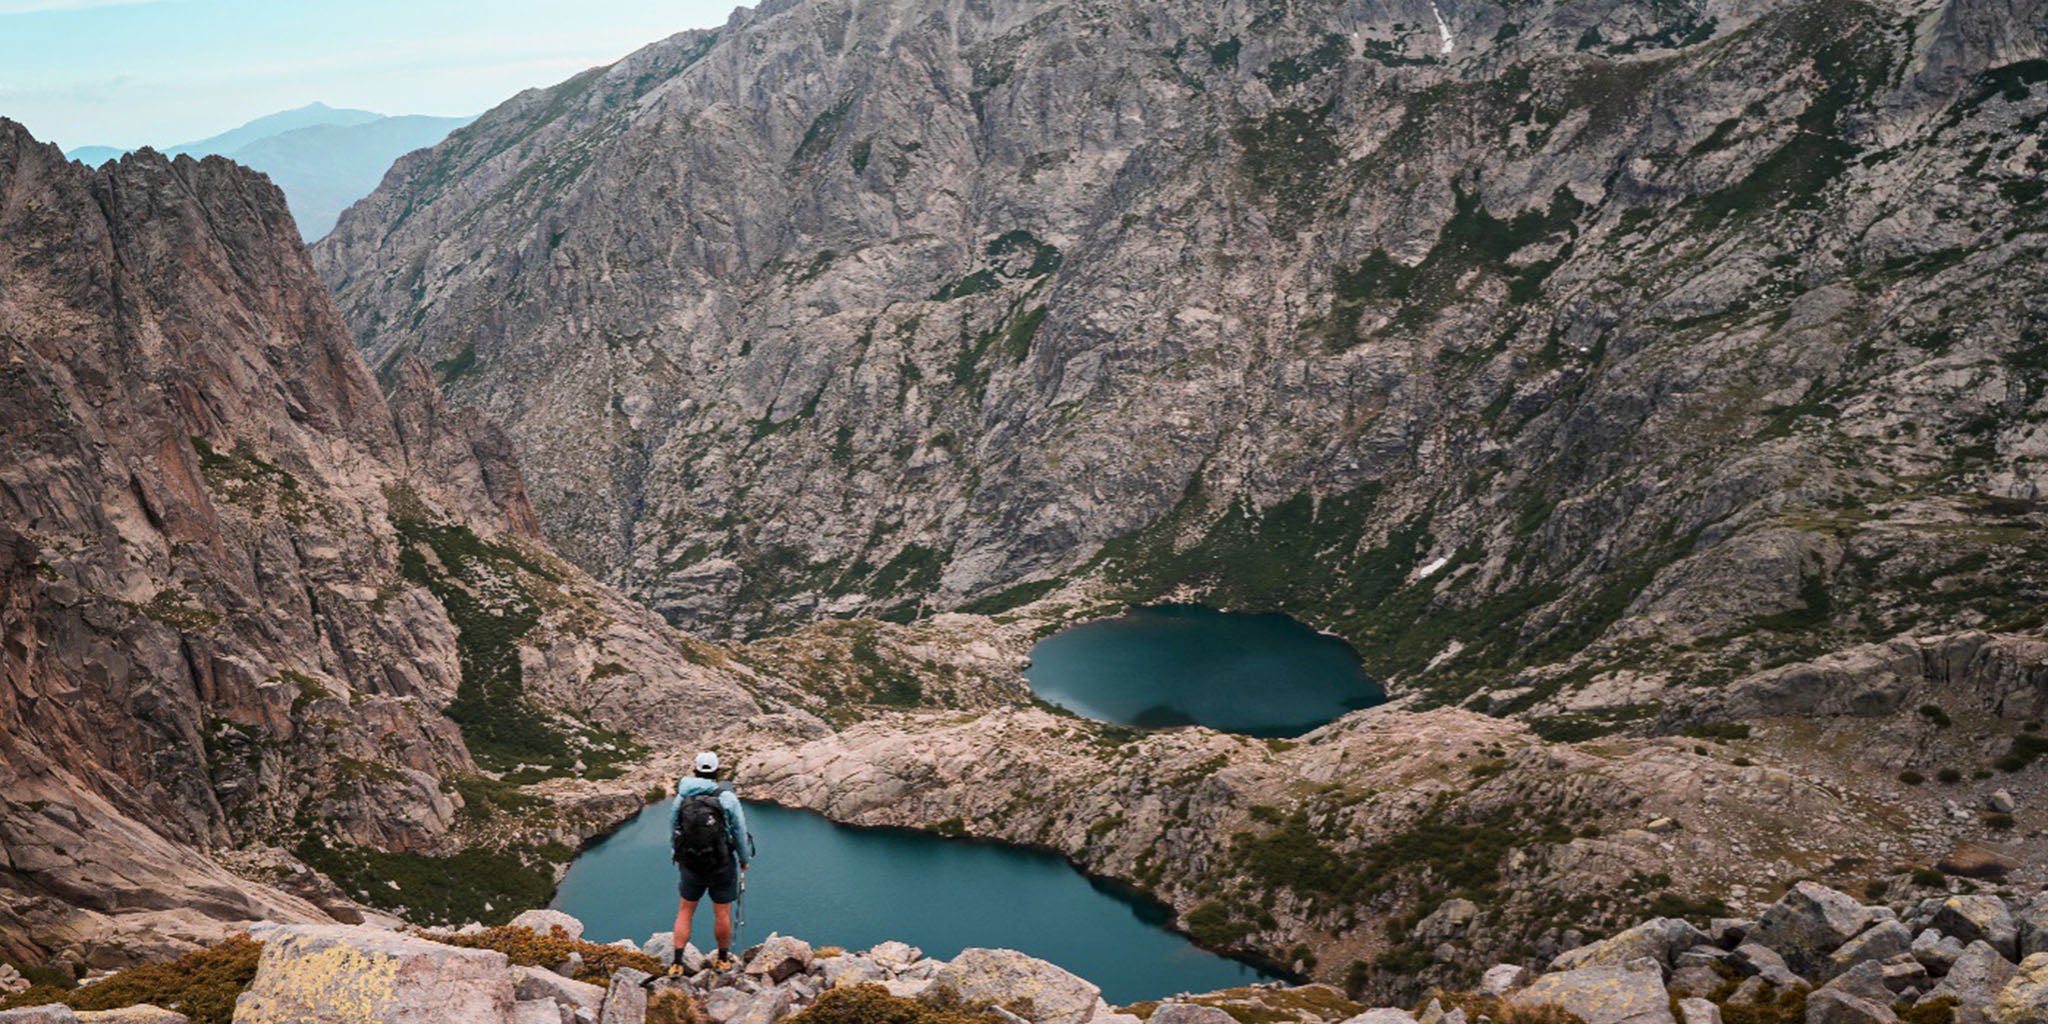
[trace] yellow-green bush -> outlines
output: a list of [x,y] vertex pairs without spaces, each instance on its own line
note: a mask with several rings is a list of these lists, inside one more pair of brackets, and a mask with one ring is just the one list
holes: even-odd
[[893,996],[881,985],[865,984],[831,989],[821,995],[813,1005],[789,1019],[788,1024],[992,1024],[994,1016],[958,1004],[938,1005]]
[[581,954],[583,967],[576,976],[577,980],[603,985],[617,968],[628,967],[658,975],[667,968],[651,956],[619,947],[572,939],[560,928],[551,928],[545,935],[527,927],[499,926],[471,934],[431,933],[424,936],[433,941],[460,947],[495,950],[504,954],[516,965],[550,969],[568,960],[571,953]]

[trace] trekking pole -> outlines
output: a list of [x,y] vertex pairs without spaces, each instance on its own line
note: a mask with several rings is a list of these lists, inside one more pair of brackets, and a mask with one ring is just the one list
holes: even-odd
[[745,871],[741,870],[740,875],[739,893],[735,912],[735,946],[742,950],[746,949],[744,941],[745,913],[745,894],[746,890]]

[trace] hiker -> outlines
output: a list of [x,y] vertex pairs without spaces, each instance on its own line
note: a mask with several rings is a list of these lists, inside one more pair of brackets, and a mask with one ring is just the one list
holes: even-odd
[[698,903],[708,891],[713,904],[716,952],[709,964],[716,970],[727,970],[736,963],[731,950],[733,935],[733,905],[742,892],[742,878],[754,851],[742,806],[732,787],[717,782],[720,763],[715,751],[696,755],[693,775],[679,779],[671,819],[672,857],[680,872],[680,902],[673,933],[674,952],[670,970],[681,969]]

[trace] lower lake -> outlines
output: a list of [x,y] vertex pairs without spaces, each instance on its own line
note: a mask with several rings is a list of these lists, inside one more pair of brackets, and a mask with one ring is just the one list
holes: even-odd
[[[1249,984],[1274,977],[1252,966],[1202,950],[1169,928],[1166,908],[1087,877],[1056,855],[1030,849],[953,840],[911,830],[850,828],[805,811],[749,802],[746,813],[760,853],[747,877],[741,945],[756,943],[773,931],[856,952],[893,938],[922,948],[928,956],[949,959],[968,946],[1011,948],[1048,960],[1096,983],[1112,1005]],[[676,870],[669,860],[668,803],[662,801],[580,855],[563,880],[553,906],[584,921],[590,941],[635,940],[671,929],[676,908]],[[699,907],[694,938],[700,948],[711,948],[709,901]]]
[[1319,632],[1285,615],[1225,613],[1192,604],[1137,608],[1125,614],[1064,629],[1035,645],[1025,679],[1041,698],[1088,718],[1123,725],[1151,728],[1196,724],[1223,731],[1262,737],[1293,737],[1356,710],[1384,702],[1384,690],[1365,675],[1358,654],[1343,640]]

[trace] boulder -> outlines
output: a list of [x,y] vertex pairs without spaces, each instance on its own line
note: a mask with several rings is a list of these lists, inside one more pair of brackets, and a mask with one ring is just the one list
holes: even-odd
[[889,941],[878,944],[868,951],[869,958],[879,966],[893,972],[899,972],[924,958],[921,949],[899,941]]
[[1930,921],[1930,926],[1967,944],[1980,940],[1988,943],[2008,960],[2018,959],[2018,926],[2004,900],[1994,895],[1973,894],[1948,897],[1938,906]]
[[1674,969],[1667,980],[1667,988],[1676,996],[1700,996],[1709,995],[1719,990],[1725,982],[1723,975],[1713,967],[1696,964],[1690,964]]
[[1985,800],[1985,805],[1987,809],[1995,813],[2012,814],[2016,808],[2016,803],[2011,793],[2004,789],[1999,789],[1988,795]]
[[571,951],[563,962],[553,967],[553,972],[561,976],[572,978],[584,972],[585,962],[581,953],[577,951]]
[[1886,984],[1882,966],[1874,962],[1860,963],[1824,985],[1822,989],[1845,993],[1869,1001],[1889,1006],[1894,1000],[1894,994]]
[[1498,964],[1486,970],[1479,981],[1478,991],[1482,994],[1500,997],[1508,994],[1522,986],[1528,977],[1528,970],[1520,965],[1510,964]]
[[2014,920],[2019,932],[2020,953],[2023,957],[2048,951],[2048,891],[2014,913]]
[[448,1024],[500,1024],[510,1018],[515,999],[513,978],[505,954],[487,950],[457,948],[393,932],[350,926],[294,926],[277,929],[265,942],[253,983],[236,1001],[235,1024],[398,1024],[420,1020],[420,1007],[433,1007],[435,1020]]
[[773,983],[779,984],[808,969],[814,959],[811,946],[803,940],[772,933],[761,945],[745,968],[745,973],[751,976],[768,978]]
[[147,1004],[140,1004],[121,1008],[96,1011],[78,1011],[77,1018],[84,1024],[189,1024],[189,1019],[186,1015]]
[[1542,975],[1508,999],[1515,1005],[1527,1007],[1555,1005],[1583,1019],[1588,1024],[1677,1024],[1671,1012],[1669,995],[1662,982],[1661,968],[1653,961],[1646,958],[1624,965],[1607,964]]
[[1778,987],[1793,987],[1807,984],[1806,980],[1790,968],[1785,959],[1773,949],[1756,942],[1745,942],[1732,953],[1731,960],[1738,968]]
[[1406,1010],[1394,1008],[1379,1008],[1370,1010],[1341,1022],[1341,1024],[1417,1024],[1415,1016]]
[[1845,943],[1829,955],[1829,969],[1823,975],[1838,974],[1865,962],[1884,961],[1903,954],[1910,954],[1914,938],[1903,924],[1895,920],[1886,920],[1872,927]]
[[80,1019],[70,1007],[62,1004],[48,1004],[42,1006],[0,1011],[0,1024],[78,1024]]
[[1703,998],[1685,998],[1679,1000],[1677,1004],[1680,1024],[1723,1024],[1723,1018],[1719,1007]]
[[584,925],[579,919],[559,911],[547,909],[536,909],[522,912],[509,922],[510,926],[529,928],[540,934],[547,934],[551,929],[559,928],[567,934],[570,939],[581,939],[584,933]]
[[892,996],[905,999],[917,999],[933,986],[934,982],[930,978],[918,979],[898,979],[885,980],[882,984]]
[[1707,930],[1712,942],[1721,948],[1731,950],[1741,943],[1755,926],[1755,921],[1730,918],[1712,918]]
[[523,1001],[545,998],[570,1007],[586,1010],[595,1015],[601,1010],[606,991],[599,986],[562,977],[550,971],[516,965],[511,968],[513,977],[515,999]]
[[1727,1004],[1758,1005],[1772,1001],[1778,989],[1760,977],[1750,977],[1741,982],[1726,999]]
[[1087,1024],[1144,1024],[1143,1020],[1135,1015],[1113,1012],[1107,1012],[1099,1014],[1091,1019]]
[[867,955],[846,954],[822,961],[824,982],[829,987],[881,982],[886,976],[885,970]]
[[[742,1011],[732,1019],[731,1024],[774,1024],[791,1014],[793,1002],[791,994],[786,988],[776,987],[767,989],[755,995]],[[637,1020],[633,1024],[642,1024]]]
[[1926,967],[1909,954],[1886,961],[1880,965],[1886,987],[1894,993],[1902,994],[1910,990],[1916,992],[1925,990],[1932,980]]
[[1054,965],[1013,950],[970,948],[962,951],[951,963],[938,970],[931,983],[950,987],[969,1003],[985,1002],[997,1005],[1018,1005],[1028,999],[1031,1010],[1027,1017],[1035,1024],[1082,1024],[1094,1016],[1101,1001],[1098,987]]
[[1159,1005],[1149,1020],[1153,1024],[1237,1024],[1236,1019],[1223,1010],[1213,1007],[1181,1002],[1166,1002]]
[[1986,1018],[1993,1024],[2040,1024],[2048,1019],[2048,953],[2036,953],[2029,956],[2017,966],[2007,983],[1986,1011]]
[[597,1024],[643,1024],[647,1013],[648,993],[644,985],[652,977],[645,972],[630,968],[619,968],[612,975],[597,1016]]
[[1941,982],[1918,1000],[1923,1003],[1946,996],[1952,997],[1965,1006],[1986,1006],[1995,999],[2013,975],[2015,967],[1987,943],[1979,940],[1966,947]]
[[1445,901],[1415,926],[1413,937],[1423,945],[1433,946],[1452,941],[1463,936],[1480,915],[1480,908],[1472,901],[1461,898],[1453,898]]
[[706,995],[703,1003],[705,1015],[716,1024],[729,1024],[743,1012],[751,1002],[753,997],[749,994],[734,988],[714,988]]
[[1951,936],[1945,936],[1930,927],[1916,936],[1911,947],[1912,956],[1932,973],[1941,974],[1948,972],[1963,951],[1964,943]]
[[1760,943],[1779,953],[1793,972],[1808,976],[1818,975],[1827,965],[1827,956],[1873,922],[1872,910],[1846,894],[1810,881],[1801,881],[1764,912],[1747,940],[1751,944]]
[[1805,1024],[1897,1024],[1899,1018],[1889,1005],[1839,990],[1823,988],[1810,994],[1806,1004]]
[[574,1012],[551,1000],[539,999],[515,1002],[510,1020],[511,1024],[572,1024],[576,1019]]
[[1552,970],[1572,970],[1602,964],[1625,964],[1636,959],[1649,958],[1666,967],[1672,966],[1678,952],[1709,942],[1709,936],[1684,920],[1673,918],[1658,918],[1637,925],[1606,939],[1559,954],[1553,961]]

